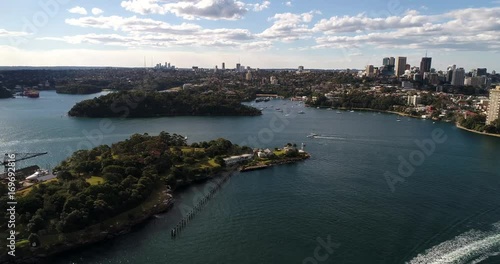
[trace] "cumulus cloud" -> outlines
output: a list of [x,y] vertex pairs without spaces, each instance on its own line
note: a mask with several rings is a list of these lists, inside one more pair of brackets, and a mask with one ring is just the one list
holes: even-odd
[[[317,37],[315,48],[342,48],[352,46],[360,46],[369,45],[380,48],[401,48],[461,50],[473,50],[477,51],[496,50],[500,45],[500,8],[468,8],[470,9],[455,10],[442,14],[430,16],[419,15],[417,11],[408,11],[404,16],[384,18],[368,18],[362,14],[354,17],[333,17],[327,20],[321,20],[314,27],[315,32],[323,32],[323,36]],[[351,33],[343,36],[342,33]]]
[[147,18],[111,16],[89,16],[71,19],[65,19],[67,24],[80,27],[115,30],[118,34],[89,34],[60,37],[46,37],[40,39],[62,41],[73,44],[87,43],[136,47],[158,47],[191,46],[228,47],[242,49],[265,49],[270,47],[270,43],[265,41],[257,41],[255,35],[246,29],[230,29],[226,28],[206,29],[198,25],[190,23],[185,23],[174,25],[165,22]]
[[[335,16],[314,22],[320,12],[314,11],[303,13],[278,13],[268,19],[269,27],[260,32],[254,32],[244,28],[206,28],[194,23],[171,24],[166,22],[140,16],[123,17],[119,16],[88,16],[66,19],[66,23],[73,26],[100,29],[115,30],[114,34],[89,34],[45,39],[64,41],[70,43],[89,43],[135,47],[193,46],[234,48],[241,49],[270,49],[275,42],[293,42],[299,40],[310,40],[300,49],[310,49],[331,48],[336,49],[372,47],[377,48],[404,49],[408,48],[483,51],[497,51],[500,47],[500,7],[493,8],[473,8],[454,10],[440,14],[424,15],[417,11],[410,10],[398,16],[380,17],[370,17],[363,13],[352,16]],[[180,3],[176,0],[130,0],[125,2],[141,2],[151,4],[142,6],[144,12],[162,13],[166,4]],[[204,2],[209,5],[216,0],[182,0],[189,3],[185,8]],[[6,35],[5,30],[0,30],[0,36]],[[248,8],[248,4],[243,4],[243,8]],[[225,0],[219,2],[236,2]]]
[[87,15],[87,10],[85,8],[78,6],[76,6],[70,9],[68,9],[68,13],[69,12],[74,14]]
[[280,41],[288,42],[300,39],[310,38],[313,31],[308,25],[312,20],[316,11],[311,11],[311,12],[299,14],[289,13],[279,13],[270,18],[269,17],[269,21],[273,21],[273,25],[262,32],[258,36],[265,39],[279,40]]
[[335,16],[328,19],[322,19],[314,26],[314,30],[328,34],[343,32],[371,31],[376,30],[382,30],[402,28],[415,27],[422,26],[426,23],[432,20],[430,17],[419,15],[419,13],[415,11],[409,11],[405,16],[392,16],[385,18],[372,18],[368,17],[364,14],[360,14],[356,16]]
[[93,15],[101,15],[104,11],[102,9],[98,8],[93,8],[91,11]]
[[253,10],[257,12],[262,11],[265,9],[269,8],[269,7],[271,3],[270,1],[265,1],[260,4],[259,3],[253,4],[248,4],[253,7]]
[[234,0],[172,0],[168,1],[154,0],[127,0],[121,2],[121,6],[127,10],[133,12],[138,13],[143,15],[148,14],[164,14],[171,13],[188,20],[200,19],[217,20],[233,20],[240,19],[248,10],[245,3]]

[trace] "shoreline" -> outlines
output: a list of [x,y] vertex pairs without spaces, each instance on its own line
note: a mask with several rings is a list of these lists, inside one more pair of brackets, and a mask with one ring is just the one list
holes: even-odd
[[477,134],[500,138],[500,134],[494,134],[483,132],[478,131],[471,129],[466,128],[462,126],[457,122],[456,124],[455,124],[457,128],[470,132]]
[[[68,251],[77,250],[82,247],[88,246],[124,235],[128,233],[135,227],[146,223],[157,215],[163,213],[167,213],[174,207],[176,193],[180,192],[197,184],[202,184],[209,180],[230,175],[239,171],[239,167],[227,167],[222,171],[212,175],[207,175],[202,179],[182,185],[170,190],[164,185],[157,191],[169,198],[154,203],[146,214],[139,216],[132,221],[125,223],[121,226],[96,233],[94,231],[94,236],[78,242],[74,244],[67,240],[68,243],[61,242],[53,244],[50,249],[46,249],[42,246],[37,248],[22,248],[16,249],[25,253],[29,252],[33,254],[18,259],[14,258],[10,258],[6,255],[0,257],[1,263],[50,263],[51,259]],[[91,233],[92,229],[104,223],[98,223],[70,234],[57,234],[57,236],[63,235],[68,236],[82,233],[86,234]],[[116,216],[130,213],[130,211],[141,207],[151,199],[155,199],[152,197],[132,209],[123,212]],[[111,218],[104,221],[109,221]]]
[[274,161],[269,164],[259,164],[251,166],[242,166],[239,170],[240,172],[244,172],[258,170],[266,169],[274,166],[288,164],[303,161],[310,158],[310,154],[306,153],[303,156],[295,157],[288,158],[283,160],[278,160]]

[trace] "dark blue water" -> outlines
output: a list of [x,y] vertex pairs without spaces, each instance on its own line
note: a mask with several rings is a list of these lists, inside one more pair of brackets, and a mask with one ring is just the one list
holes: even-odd
[[[207,187],[201,185],[180,194],[173,209],[128,234],[112,240],[62,255],[56,259],[55,263],[405,263],[492,263],[499,260],[495,255],[500,252],[500,233],[496,223],[500,221],[500,201],[498,197],[500,182],[500,138],[491,138],[459,130],[450,124],[404,118],[398,123],[394,115],[365,112],[340,112],[307,108],[289,101],[274,101],[256,104],[257,107],[268,107],[260,117],[185,117],[123,120],[115,119],[103,131],[100,119],[68,118],[65,114],[75,102],[96,96],[58,95],[52,92],[42,92],[39,99],[0,100],[0,148],[6,152],[30,152],[49,151],[47,155],[25,162],[42,166],[54,166],[76,149],[122,140],[134,133],[156,134],[163,130],[188,136],[190,142],[200,141],[223,137],[236,143],[264,147],[279,147],[287,143],[304,143],[312,158],[305,162],[277,167],[267,170],[236,174],[194,219],[175,241],[170,238],[169,231],[182,216],[182,210],[193,205],[193,199],[202,194]],[[415,141],[432,141],[432,133],[441,133],[440,140],[428,155],[422,152]],[[412,156],[414,172],[401,174],[397,171],[402,159],[409,162]],[[404,180],[394,184],[392,190],[384,175],[388,173],[393,179]],[[331,240],[332,250],[326,251],[321,244]],[[318,138],[306,138],[311,131],[322,136]],[[275,107],[285,109],[284,113],[276,112]],[[306,114],[297,114],[302,109]]]

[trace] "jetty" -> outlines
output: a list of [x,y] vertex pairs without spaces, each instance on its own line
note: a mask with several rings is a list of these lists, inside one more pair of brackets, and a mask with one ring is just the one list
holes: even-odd
[[229,173],[223,176],[220,181],[217,181],[215,187],[209,191],[209,193],[202,198],[198,203],[194,205],[193,209],[182,218],[170,232],[172,239],[176,239],[187,225],[195,216],[215,195],[222,187],[225,182],[231,177],[233,173]]

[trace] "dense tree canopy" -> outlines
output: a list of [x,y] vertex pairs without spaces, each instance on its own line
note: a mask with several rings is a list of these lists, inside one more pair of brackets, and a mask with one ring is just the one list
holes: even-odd
[[4,88],[0,87],[0,99],[7,98],[12,98],[13,96],[11,92]]
[[188,91],[176,92],[155,92],[133,91],[111,93],[110,94],[78,103],[69,111],[69,116],[88,117],[144,117],[167,116],[184,116],[188,115],[197,116],[251,116],[262,114],[259,110],[249,106],[243,105],[238,100],[227,98],[218,94],[197,94]]
[[[19,215],[16,224],[20,233],[19,238],[35,242],[39,239],[36,234],[56,234],[73,232],[103,221],[136,207],[150,195],[152,190],[160,186],[169,185],[174,188],[207,178],[221,171],[225,165],[221,157],[251,152],[248,147],[240,147],[223,138],[207,142],[193,143],[190,147],[183,136],[163,132],[156,136],[135,134],[128,139],[109,146],[104,145],[88,150],[79,150],[54,169],[58,176],[56,181],[37,184],[22,195],[18,194],[17,211]],[[6,229],[7,219],[6,208],[7,190],[5,184],[0,184],[0,208],[4,213],[0,215],[0,229]],[[99,178],[98,182],[92,179]]]
[[340,95],[332,101],[328,101],[326,97],[322,95],[319,95],[316,101],[309,100],[307,103],[313,106],[327,107],[340,108],[367,108],[381,110],[392,110],[392,107],[396,105],[404,105],[404,101],[400,97],[396,96],[379,96],[359,91],[354,92],[346,93]]
[[57,87],[56,90],[57,93],[68,94],[87,94],[98,93],[102,91],[102,89],[93,85],[81,84],[75,84],[73,85],[69,85],[62,87]]

